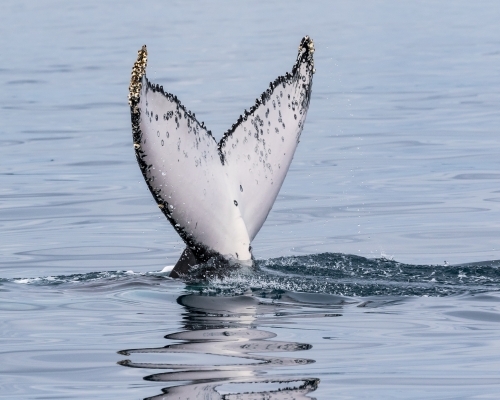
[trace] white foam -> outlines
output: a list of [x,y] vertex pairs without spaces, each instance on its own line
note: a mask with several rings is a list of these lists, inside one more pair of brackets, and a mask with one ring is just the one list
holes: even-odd
[[33,282],[41,280],[41,278],[23,278],[19,279],[14,279],[13,282],[20,284],[29,284]]
[[170,266],[166,266],[160,271],[161,273],[170,272],[173,270],[174,266],[175,265],[168,265]]

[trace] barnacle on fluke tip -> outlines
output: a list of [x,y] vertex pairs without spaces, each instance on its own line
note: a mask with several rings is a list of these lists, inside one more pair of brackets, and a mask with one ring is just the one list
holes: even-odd
[[[307,35],[301,40],[297,57],[291,71],[271,82],[268,89],[257,98],[254,105],[240,116],[218,143],[204,124],[182,105],[176,96],[164,91],[163,87],[152,83],[146,78],[147,50],[143,45],[133,66],[129,92],[134,149],[138,163],[147,184],[158,206],[187,245],[171,276],[187,273],[194,265],[214,259],[230,266],[253,265],[250,243],[262,226],[274,202],[288,170],[301,135],[310,101],[314,68],[314,43]],[[220,265],[211,269],[217,274],[222,270]]]
[[131,107],[133,103],[138,101],[141,89],[142,83],[142,77],[146,74],[147,60],[147,48],[144,44],[138,52],[138,56],[136,61],[133,66],[129,88],[129,94],[128,96],[129,104]]

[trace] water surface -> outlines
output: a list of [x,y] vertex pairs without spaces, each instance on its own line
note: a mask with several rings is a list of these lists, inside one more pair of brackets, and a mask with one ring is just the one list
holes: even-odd
[[[192,2],[115,2],[6,1],[2,5],[0,45],[4,61],[0,66],[1,155],[0,188],[0,397],[8,399],[107,398],[254,398],[496,398],[499,388],[498,307],[500,214],[500,112],[500,11],[495,2],[338,2],[236,3],[217,1],[205,6]],[[294,161],[273,209],[252,246],[261,271],[255,275],[201,283],[173,281],[157,271],[175,263],[184,246],[155,205],[137,167],[132,147],[127,94],[130,70],[139,48],[147,43],[149,52],[148,78],[177,95],[218,138],[275,78],[292,68],[300,38],[307,34],[314,38],[316,67],[310,111]]]

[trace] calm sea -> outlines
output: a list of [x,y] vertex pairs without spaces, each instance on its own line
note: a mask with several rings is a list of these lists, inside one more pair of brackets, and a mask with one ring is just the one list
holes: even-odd
[[[317,1],[301,2],[87,1],[83,2],[3,0],[0,16],[0,307],[0,399],[248,399],[439,399],[500,398],[500,6],[495,1]],[[300,39],[306,34],[314,38],[316,71],[308,119],[295,157],[278,199],[252,247],[260,270],[256,275],[203,282],[170,280],[161,269],[176,262],[184,245],[155,205],[138,168],[133,151],[127,97],[130,72],[139,47],[148,44],[148,78],[176,95],[218,138],[274,79],[292,68]]]

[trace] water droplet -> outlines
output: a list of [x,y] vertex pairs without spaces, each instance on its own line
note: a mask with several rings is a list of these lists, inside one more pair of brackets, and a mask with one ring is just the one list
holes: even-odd
[[243,192],[243,189],[241,184],[240,187],[240,192]]
[[238,203],[235,199],[234,201],[234,205],[237,206],[238,206]]

